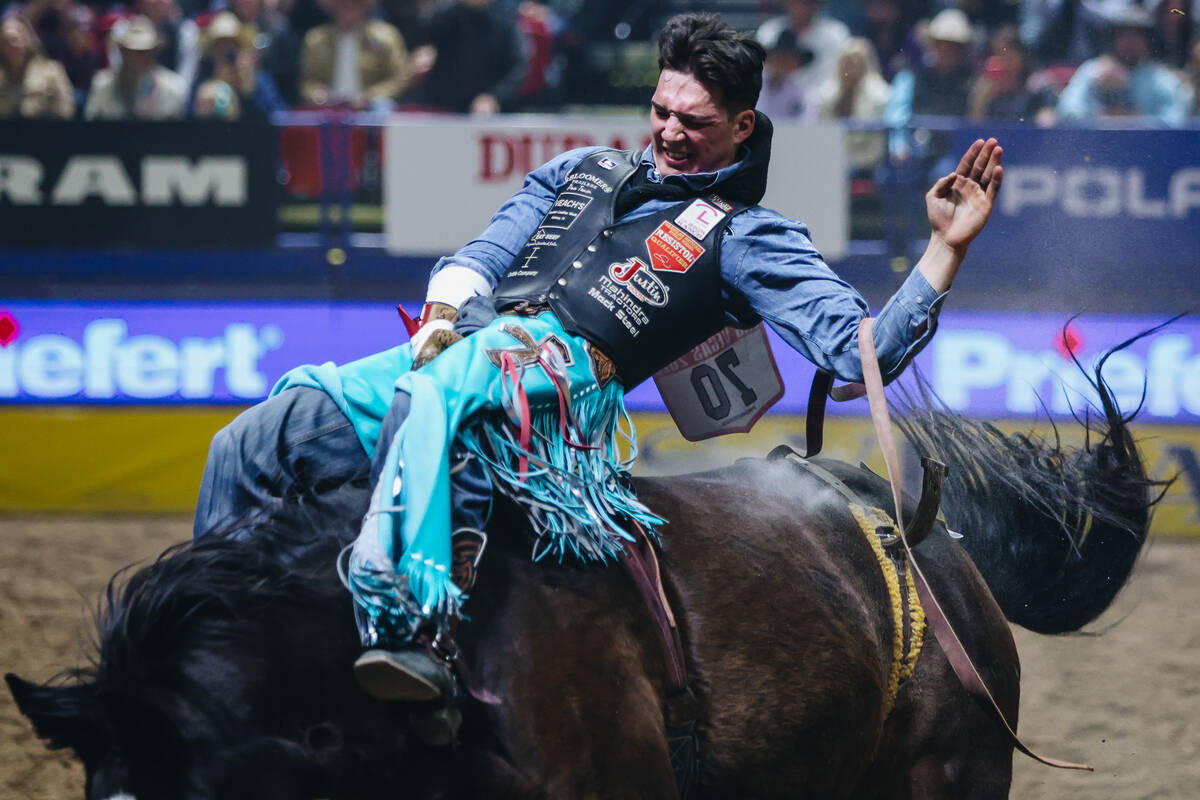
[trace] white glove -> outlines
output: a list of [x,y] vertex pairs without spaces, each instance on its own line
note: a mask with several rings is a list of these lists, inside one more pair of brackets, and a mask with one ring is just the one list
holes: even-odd
[[477,295],[490,296],[491,286],[485,277],[474,269],[458,265],[449,265],[435,273],[430,280],[426,300],[420,319],[420,326],[410,339],[414,358],[413,368],[417,369],[430,361],[444,349],[463,337],[454,332],[453,327],[458,318],[458,309],[470,298]]

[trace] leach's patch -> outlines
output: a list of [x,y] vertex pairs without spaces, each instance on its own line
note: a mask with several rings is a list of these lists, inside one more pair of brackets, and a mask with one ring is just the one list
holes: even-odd
[[610,170],[616,167],[617,163],[611,159],[606,157],[603,157],[597,162],[600,167],[606,170]]
[[706,200],[696,199],[675,220],[683,229],[697,238],[702,239],[727,215]]
[[670,222],[664,222],[647,238],[646,243],[650,259],[650,266],[657,270],[682,273],[686,272],[705,251],[705,248],[678,227]]

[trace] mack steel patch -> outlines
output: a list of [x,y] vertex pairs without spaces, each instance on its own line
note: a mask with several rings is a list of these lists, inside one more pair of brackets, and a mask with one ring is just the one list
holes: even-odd
[[702,256],[706,249],[671,222],[664,221],[646,240],[647,249],[650,257],[650,264],[653,269],[665,271],[684,273]]

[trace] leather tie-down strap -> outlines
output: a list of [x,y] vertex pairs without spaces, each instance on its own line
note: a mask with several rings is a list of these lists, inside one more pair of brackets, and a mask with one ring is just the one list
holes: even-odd
[[699,743],[695,725],[699,715],[699,703],[688,685],[686,665],[682,644],[674,616],[662,585],[660,566],[652,544],[644,529],[635,522],[633,528],[636,534],[635,541],[625,543],[625,557],[620,559],[632,577],[650,613],[661,644],[667,674],[664,718],[668,748],[680,798],[686,800],[696,787],[699,770]]
[[813,377],[806,409],[806,437],[804,458],[811,458],[821,451],[823,444],[823,429],[827,400],[830,391],[833,387],[833,377],[831,373],[818,369]]
[[900,465],[873,340],[873,319],[867,316],[861,323],[858,336],[861,361],[872,420],[886,466],[893,497],[897,530],[913,570],[916,588],[926,614],[927,622],[962,685],[979,703],[987,714],[1003,728],[1014,747],[1024,754],[1044,764],[1059,768],[1094,771],[1091,766],[1044,757],[1029,749],[1019,738],[990,692],[946,615],[934,596],[905,535],[901,502],[901,482]]

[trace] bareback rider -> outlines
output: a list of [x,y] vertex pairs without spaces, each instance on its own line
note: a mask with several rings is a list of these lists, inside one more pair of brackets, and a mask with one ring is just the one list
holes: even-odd
[[[363,486],[375,486],[363,528],[350,554],[347,574],[366,651],[356,665],[356,675],[367,692],[384,699],[429,701],[456,688],[449,668],[410,641],[422,629],[445,636],[471,586],[473,565],[452,556],[452,530],[478,547],[492,485],[524,503],[539,539],[538,552],[602,559],[619,555],[633,525],[651,529],[662,522],[630,493],[618,446],[626,418],[621,396],[656,370],[727,325],[749,326],[763,320],[811,362],[845,380],[862,380],[856,335],[868,308],[859,294],[835,275],[812,245],[806,226],[758,205],[765,190],[771,139],[770,121],[753,110],[761,87],[763,49],[714,15],[689,13],[669,20],[659,39],[660,77],[651,101],[651,142],[644,152],[586,148],[562,154],[527,175],[524,186],[500,208],[483,234],[435,266],[419,328],[410,343],[348,365],[300,368],[285,376],[271,398],[242,415],[214,439],[195,522],[198,534],[271,498],[302,488],[312,503],[338,513],[361,514]],[[932,234],[925,255],[876,318],[874,340],[885,381],[893,379],[933,335],[940,307],[969,245],[987,222],[1002,178],[1001,148],[992,140],[973,143],[954,172],[938,180],[926,196]]]

